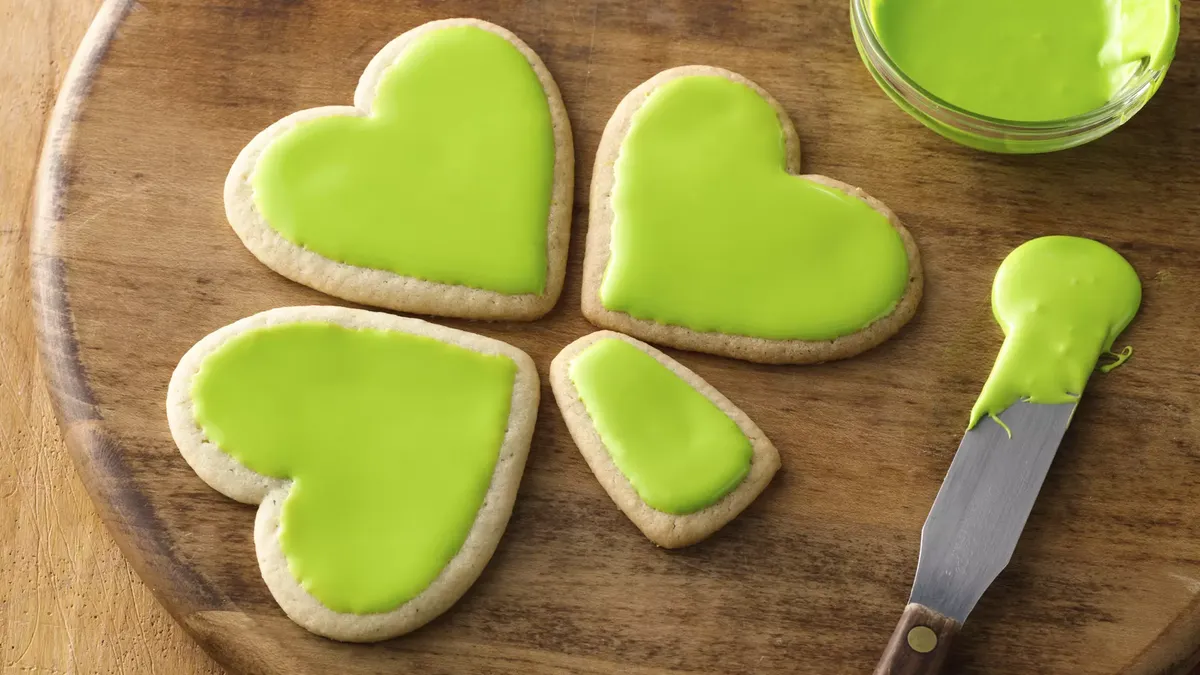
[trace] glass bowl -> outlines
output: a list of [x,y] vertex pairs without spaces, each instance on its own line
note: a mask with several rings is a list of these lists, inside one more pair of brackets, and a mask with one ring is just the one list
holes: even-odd
[[[873,77],[888,96],[903,109],[926,126],[949,139],[970,147],[990,152],[1016,154],[1046,153],[1074,147],[1102,137],[1126,122],[1144,106],[1158,89],[1170,64],[1171,58],[1162,59],[1160,65],[1152,68],[1150,59],[1145,59],[1123,89],[1105,105],[1088,113],[1060,120],[1041,122],[1016,122],[979,115],[945,102],[924,89],[904,74],[885,51],[873,25],[871,7],[878,0],[851,0],[851,18],[854,37],[861,57]],[[1176,4],[1174,22],[1178,24],[1178,8]]]

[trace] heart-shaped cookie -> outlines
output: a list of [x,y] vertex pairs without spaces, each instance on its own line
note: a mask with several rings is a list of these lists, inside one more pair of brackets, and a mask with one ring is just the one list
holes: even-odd
[[261,572],[273,596],[290,618],[314,633],[345,641],[374,641],[410,632],[448,609],[476,579],[491,556],[508,522],[528,452],[539,400],[539,383],[533,362],[520,350],[492,339],[415,320],[380,313],[332,307],[290,307],[263,312],[220,329],[201,340],[182,359],[169,385],[167,408],[171,432],[183,456],[204,481],[230,498],[260,505],[253,534]]
[[224,185],[227,219],[249,250],[270,268],[291,279],[347,300],[417,313],[488,319],[534,319],[548,312],[561,293],[570,225],[573,185],[573,148],[569,123],[556,84],[536,54],[508,30],[476,19],[452,19],[424,24],[391,41],[369,63],[354,94],[355,107],[335,106],[300,111],[284,118],[257,135],[238,156]]
[[584,314],[595,324],[671,346],[763,362],[806,363],[848,357],[879,344],[900,329],[914,313],[922,293],[922,272],[916,244],[892,211],[858,189],[822,176],[799,176],[799,138],[780,105],[758,86],[735,73],[710,67],[692,66],[664,71],[631,92],[617,108],[603,135],[594,172],[582,303]]

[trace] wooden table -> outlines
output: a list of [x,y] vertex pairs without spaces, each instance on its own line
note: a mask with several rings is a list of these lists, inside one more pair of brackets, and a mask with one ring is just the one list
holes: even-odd
[[28,277],[28,230],[34,174],[46,120],[69,62],[99,3],[95,0],[5,0],[0,6],[0,135],[4,140],[0,160],[0,457],[0,630],[0,674],[209,674],[222,672],[174,622],[130,568],[96,514],[63,446],[36,359]]
[[65,451],[36,362],[32,321],[29,310],[28,229],[33,178],[45,120],[73,52],[98,4],[97,0],[6,0],[0,20],[0,126],[6,149],[0,156],[0,336],[0,454],[0,579],[0,673],[216,673],[220,671],[167,615],[133,573],[99,521]]

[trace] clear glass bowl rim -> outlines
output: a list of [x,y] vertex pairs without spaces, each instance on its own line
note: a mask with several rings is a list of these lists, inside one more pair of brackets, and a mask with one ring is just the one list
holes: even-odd
[[[886,79],[900,82],[926,104],[940,108],[957,118],[969,128],[999,134],[1043,133],[1064,132],[1092,127],[1120,118],[1143,103],[1147,93],[1165,72],[1166,67],[1151,68],[1149,59],[1144,59],[1136,72],[1122,90],[1104,105],[1086,113],[1063,119],[1043,121],[1021,121],[996,118],[971,112],[948,102],[931,93],[910,78],[889,56],[876,31],[870,15],[871,5],[879,0],[850,0],[854,31],[871,65]],[[900,96],[908,98],[905,92],[897,91]]]

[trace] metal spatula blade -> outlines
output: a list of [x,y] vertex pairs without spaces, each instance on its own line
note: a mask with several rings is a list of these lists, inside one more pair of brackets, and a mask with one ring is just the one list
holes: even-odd
[[922,530],[920,556],[910,602],[925,605],[963,624],[985,590],[1008,564],[1059,445],[1072,418],[1076,404],[1043,405],[1018,402],[1000,417],[1012,431],[1012,437],[993,420],[985,420],[964,436]]
[[1060,443],[1074,413],[1077,403],[1048,405],[1017,402],[999,417],[1012,432],[1011,439],[1003,426],[988,418],[965,434],[923,528],[917,573],[908,605],[877,668],[876,675],[937,673],[944,662],[949,642],[998,574],[1007,566]]

